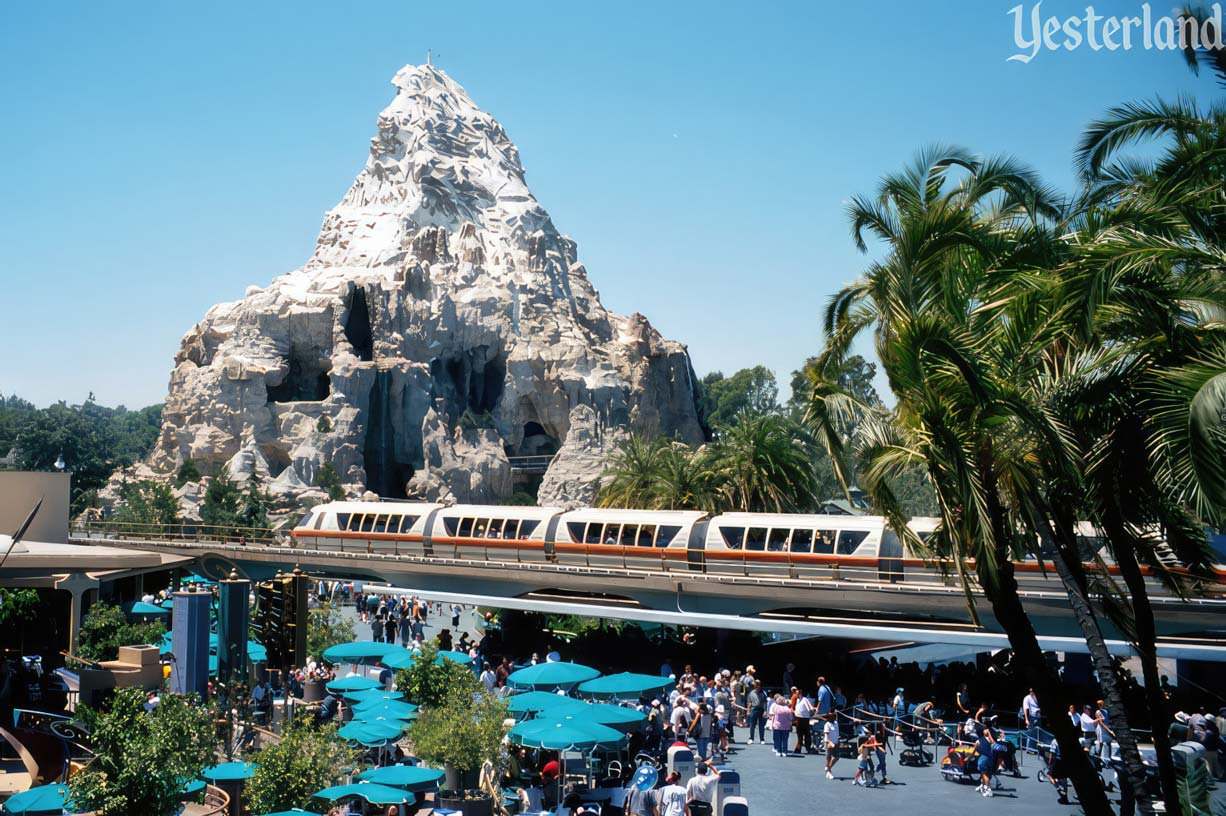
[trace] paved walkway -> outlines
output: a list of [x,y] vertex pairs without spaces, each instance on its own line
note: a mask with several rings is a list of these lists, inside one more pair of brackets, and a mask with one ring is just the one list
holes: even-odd
[[[890,816],[960,816],[973,810],[1044,816],[1061,813],[1080,814],[1080,807],[1057,805],[1057,793],[1051,786],[1034,779],[1039,766],[1036,757],[1026,757],[1023,766],[1024,778],[1000,777],[1004,787],[987,800],[975,791],[976,783],[956,783],[941,778],[938,761],[925,768],[902,767],[897,764],[897,752],[887,755],[887,768],[892,784],[875,788],[856,787],[852,782],[858,762],[854,759],[842,758],[834,766],[834,781],[824,778],[824,756],[800,756],[776,757],[770,745],[737,743],[727,763],[741,774],[743,796],[747,798],[751,813],[766,816],[804,816],[808,814],[861,814],[868,812]],[[937,758],[944,755],[944,748],[938,750]]]

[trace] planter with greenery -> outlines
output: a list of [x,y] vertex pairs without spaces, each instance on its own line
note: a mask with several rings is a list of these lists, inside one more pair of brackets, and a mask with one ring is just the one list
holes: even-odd
[[481,684],[468,666],[447,660],[438,661],[438,647],[432,643],[426,643],[410,667],[399,671],[396,678],[396,689],[405,694],[406,700],[426,708],[442,704],[452,693],[472,695],[481,689]]
[[[508,715],[508,702],[484,690],[473,694],[470,688],[455,688],[446,693],[441,701],[423,709],[410,734],[417,758],[447,771],[446,788],[457,789],[461,787],[461,780],[473,780],[485,761],[494,762],[496,775],[501,774],[501,745],[505,732],[503,724]],[[471,678],[471,671],[465,670]]]
[[86,615],[81,625],[77,655],[88,660],[97,661],[116,660],[120,646],[145,645],[157,644],[166,630],[164,625],[159,621],[139,623],[129,621],[120,607],[101,601],[94,604]]
[[143,689],[131,687],[118,689],[105,712],[85,707],[78,710],[78,718],[87,732],[95,755],[88,765],[69,779],[71,798],[78,811],[99,811],[111,816],[166,816],[178,810],[185,780],[195,779],[213,762],[215,741],[210,714],[193,699],[177,695],[163,695],[159,704],[152,712],[145,712],[146,694]]
[[307,808],[312,794],[316,791],[342,782],[345,770],[356,761],[355,753],[337,736],[335,726],[317,728],[300,719],[285,729],[278,744],[269,745],[251,759],[256,765],[255,773],[247,785],[245,795],[247,805],[252,813],[268,813]]

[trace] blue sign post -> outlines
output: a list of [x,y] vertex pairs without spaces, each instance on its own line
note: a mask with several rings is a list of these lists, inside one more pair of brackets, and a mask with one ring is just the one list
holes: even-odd
[[195,693],[203,700],[207,697],[209,673],[210,640],[209,633],[211,594],[207,592],[187,591],[173,592],[172,667],[169,686],[173,693],[184,695]]

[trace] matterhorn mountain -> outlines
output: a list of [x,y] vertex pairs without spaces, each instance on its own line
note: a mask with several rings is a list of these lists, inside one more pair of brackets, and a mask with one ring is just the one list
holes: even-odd
[[[463,88],[435,66],[405,66],[393,80],[397,96],[379,115],[368,161],[340,203],[325,216],[313,255],[304,266],[247,292],[242,300],[216,305],[184,336],[172,373],[159,442],[148,466],[166,475],[190,457],[207,473],[226,469],[233,479],[258,474],[286,510],[310,494],[321,465],[333,462],[348,493],[488,503],[509,496],[522,478],[516,457],[555,454],[537,496],[540,502],[573,506],[591,501],[608,450],[628,431],[669,435],[693,444],[703,437],[695,406],[693,371],[684,345],[665,339],[639,314],[623,317],[607,312],[578,257],[575,242],[560,233],[528,188],[517,149],[495,118],[477,108]],[[179,491],[188,505],[200,490]]]

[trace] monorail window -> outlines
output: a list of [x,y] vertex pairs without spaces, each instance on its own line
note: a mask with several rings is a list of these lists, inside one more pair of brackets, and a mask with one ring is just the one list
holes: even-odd
[[474,524],[474,519],[470,518],[462,518],[459,524],[457,536],[463,538],[469,538],[473,536]]
[[518,536],[521,540],[529,538],[537,528],[540,522],[537,520],[525,520],[520,521]]
[[790,529],[772,529],[769,535],[768,550],[774,552],[786,552],[788,547],[788,542]]
[[623,525],[620,538],[620,545],[624,547],[630,547],[635,546],[639,528],[638,525]]
[[315,516],[314,529],[319,530],[323,528],[323,524],[326,517],[325,513],[321,512]]
[[401,517],[398,532],[402,534],[406,534],[410,532],[418,520],[418,516],[412,516],[406,515]]
[[503,521],[498,519],[490,521],[487,529],[487,533],[486,537],[492,539],[498,539],[502,537]]
[[501,533],[501,538],[505,540],[513,540],[517,538],[517,532],[520,522],[518,519],[508,519],[503,522]]
[[844,530],[839,533],[837,548],[837,554],[842,555],[851,555],[856,549],[869,535],[868,531],[858,530]]
[[660,527],[657,535],[656,542],[656,547],[667,547],[680,531],[680,526],[665,525]]
[[582,543],[584,540],[584,531],[585,525],[581,522],[568,522],[567,527],[572,543]]
[[585,538],[584,543],[590,545],[600,544],[602,541],[603,525],[596,523],[592,523],[588,525]]
[[637,543],[639,547],[653,547],[656,531],[655,527],[650,525],[645,525],[639,528]]
[[368,533],[373,531],[374,525],[376,518],[375,514],[367,514],[362,517],[360,532]]
[[378,533],[385,533],[387,530],[388,515],[377,515],[371,532]]
[[768,532],[766,528],[749,528],[746,540],[746,549],[752,551],[764,551]]
[[351,514],[345,513],[339,513],[337,516],[337,530],[348,530],[351,519]]
[[483,519],[475,520],[475,525],[472,532],[472,537],[485,537],[488,527],[488,520]]
[[812,550],[813,554],[826,555],[832,555],[834,552],[836,536],[833,531],[823,530],[814,531],[814,538]]
[[459,519],[454,517],[444,517],[443,522],[446,534],[450,537],[455,537],[458,531]]
[[797,529],[792,532],[790,547],[791,552],[796,553],[809,553],[812,545],[813,537],[813,530]]
[[621,526],[616,524],[606,525],[603,536],[602,543],[606,545],[613,546],[618,545],[619,541]]
[[744,529],[740,528],[724,528],[720,527],[720,533],[726,546],[730,549],[738,550],[742,548],[744,541]]

